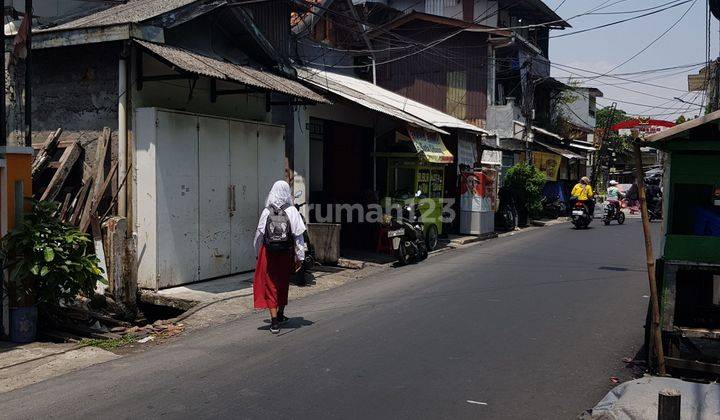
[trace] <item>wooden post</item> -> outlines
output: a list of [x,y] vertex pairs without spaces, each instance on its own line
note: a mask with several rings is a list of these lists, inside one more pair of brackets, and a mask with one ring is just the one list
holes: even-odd
[[[650,292],[651,310],[651,350],[653,350],[658,360],[658,371],[660,375],[666,375],[666,370],[660,328],[659,301],[655,273],[655,260],[647,206],[641,150],[640,144],[636,141],[634,145],[634,154],[636,170],[636,176],[642,219],[643,230],[645,243],[647,268]],[[649,355],[654,353],[650,350]]]
[[665,389],[658,394],[658,420],[680,420],[681,416],[681,394],[676,389]]

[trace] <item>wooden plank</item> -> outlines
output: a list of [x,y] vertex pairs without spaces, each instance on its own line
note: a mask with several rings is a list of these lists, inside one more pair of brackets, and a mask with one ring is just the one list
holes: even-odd
[[84,184],[77,196],[75,206],[74,204],[74,209],[71,219],[70,217],[69,223],[73,225],[77,225],[86,201],[86,198],[91,187],[92,182],[92,178],[89,178]]
[[56,172],[40,198],[41,201],[50,200],[54,200],[62,187],[68,175],[77,161],[80,155],[80,144],[76,141],[72,146],[65,150],[60,160],[61,165]]
[[667,356],[666,361],[668,366],[675,368],[715,374],[715,375],[720,374],[720,365],[712,363],[709,363],[678,358],[668,357]]
[[112,166],[108,176],[105,180],[99,191],[98,200],[89,197],[86,205],[86,209],[89,209],[88,216],[86,220],[83,211],[83,217],[80,223],[79,228],[81,232],[86,232],[89,226],[90,222],[90,216],[96,213],[101,200],[101,199],[107,190],[116,172],[118,167],[118,163],[114,162]]
[[92,203],[99,202],[102,197],[101,190],[104,183],[104,162],[110,140],[110,130],[106,127],[98,138],[98,140],[94,164],[92,172],[93,176],[93,188],[88,198],[88,202],[91,205],[86,205],[82,213],[80,225],[81,231],[85,232],[90,222],[90,217],[92,213]]
[[59,218],[61,221],[65,221],[66,215],[68,211],[71,199],[71,193],[67,193],[60,209]]
[[62,128],[58,128],[55,132],[51,133],[43,144],[32,163],[32,177],[35,178],[40,173],[41,173],[48,164],[57,147],[62,130]]

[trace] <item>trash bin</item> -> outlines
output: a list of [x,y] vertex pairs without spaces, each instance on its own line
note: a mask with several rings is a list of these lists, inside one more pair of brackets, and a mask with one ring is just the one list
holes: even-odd
[[309,238],[314,247],[317,262],[326,265],[336,265],[340,257],[340,235],[341,225],[332,223],[311,223],[307,225]]

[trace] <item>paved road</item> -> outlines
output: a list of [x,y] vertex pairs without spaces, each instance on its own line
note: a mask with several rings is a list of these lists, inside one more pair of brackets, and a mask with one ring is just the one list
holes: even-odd
[[421,264],[392,270],[389,274],[367,279],[298,301],[289,308],[294,327],[271,337],[259,313],[222,326],[196,332],[171,344],[41,383],[0,397],[0,418],[82,417],[87,418],[141,418],[165,416],[171,418],[462,418],[571,419],[600,399],[611,386],[608,377],[630,378],[620,359],[636,354],[641,344],[647,299],[640,221],[631,219],[626,226],[599,226],[587,231],[573,231],[565,224],[490,241],[461,251],[438,255]]

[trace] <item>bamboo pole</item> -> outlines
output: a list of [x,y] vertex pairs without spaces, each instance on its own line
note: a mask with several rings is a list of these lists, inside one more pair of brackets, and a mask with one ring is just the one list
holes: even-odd
[[660,328],[660,320],[658,295],[656,279],[655,262],[648,212],[644,179],[644,174],[642,162],[641,148],[639,143],[635,141],[634,148],[634,154],[636,170],[637,185],[641,211],[646,253],[646,257],[650,294],[652,316],[651,323],[651,334],[653,341],[649,354],[652,355],[653,349],[658,361],[658,371],[660,375],[666,375],[666,370]]

